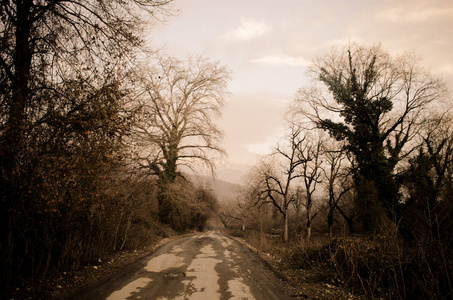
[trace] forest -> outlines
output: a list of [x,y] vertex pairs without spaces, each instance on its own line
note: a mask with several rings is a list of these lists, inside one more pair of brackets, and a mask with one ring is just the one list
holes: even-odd
[[[172,15],[172,0],[122,1],[50,1],[14,0],[1,3],[0,102],[0,204],[1,298],[11,297],[17,289],[37,285],[64,272],[74,272],[120,251],[140,249],[163,238],[195,230],[203,231],[211,217],[218,217],[231,235],[240,235],[257,247],[281,256],[290,269],[320,269],[315,280],[334,280],[369,298],[426,299],[447,299],[452,297],[453,243],[453,132],[451,95],[445,83],[423,67],[415,54],[390,55],[381,44],[363,45],[353,42],[314,59],[310,69],[311,83],[299,89],[287,109],[285,134],[270,155],[265,155],[251,170],[237,200],[220,204],[211,188],[190,179],[189,173],[203,167],[215,173],[215,158],[226,154],[221,145],[222,133],[216,122],[229,95],[227,87],[232,75],[228,67],[203,56],[173,57],[146,45],[143,34],[146,28]],[[47,298],[44,292],[34,291],[33,298]]]

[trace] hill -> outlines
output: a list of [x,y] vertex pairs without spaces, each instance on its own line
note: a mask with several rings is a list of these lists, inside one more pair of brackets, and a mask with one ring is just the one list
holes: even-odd
[[197,182],[207,187],[212,189],[217,196],[220,204],[226,203],[235,199],[239,196],[242,186],[239,184],[217,179],[213,179],[212,177],[202,176],[197,177],[192,177],[193,182]]

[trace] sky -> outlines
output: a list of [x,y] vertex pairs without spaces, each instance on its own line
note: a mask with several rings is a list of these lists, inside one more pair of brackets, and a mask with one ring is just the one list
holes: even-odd
[[232,79],[228,88],[231,94],[226,100],[227,104],[218,123],[225,134],[224,147],[228,154],[220,168],[230,165],[231,169],[254,165],[260,154],[266,153],[279,138],[284,127],[283,115],[298,89],[309,83],[308,68],[314,57],[328,54],[333,46],[342,47],[353,41],[366,45],[381,44],[390,54],[397,54],[403,51],[412,51],[423,59],[421,64],[440,77],[453,89],[453,0],[283,0],[175,0],[174,9],[178,11],[163,24],[155,24],[150,32],[153,47],[162,47],[167,54],[183,58],[189,55],[202,55],[227,66],[232,72]]

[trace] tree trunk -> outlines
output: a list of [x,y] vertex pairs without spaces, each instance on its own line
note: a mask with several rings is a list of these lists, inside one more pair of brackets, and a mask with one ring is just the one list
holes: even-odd
[[306,239],[309,240],[311,239],[312,230],[311,225],[311,221],[308,221],[307,224],[306,235]]
[[164,186],[159,186],[157,194],[158,206],[158,214],[160,222],[164,224],[171,225],[170,214],[171,216],[171,203],[168,196],[167,195],[166,196],[164,191],[166,187]]
[[312,218],[313,218],[311,215],[311,199],[309,198],[307,198],[306,215],[307,220],[306,227],[306,239],[309,240],[311,239],[311,230]]
[[331,206],[329,207],[328,218],[328,223],[329,235],[329,239],[330,241],[333,237],[333,228],[334,210],[333,212],[334,208],[335,207]]
[[288,229],[288,214],[286,211],[284,214],[284,241],[285,243],[288,242],[289,238],[288,231],[289,227]]
[[16,16],[17,14],[17,25],[15,33],[15,51],[13,55],[14,73],[13,78],[11,78],[12,88],[11,98],[6,101],[6,106],[1,108],[6,109],[8,115],[3,133],[0,142],[0,213],[1,225],[0,242],[3,246],[1,252],[2,258],[0,276],[0,290],[6,290],[8,286],[13,270],[15,262],[13,257],[22,254],[16,253],[16,238],[12,228],[20,229],[16,227],[18,214],[16,213],[17,201],[21,198],[16,194],[20,193],[20,189],[15,179],[17,176],[16,171],[17,161],[24,135],[25,108],[29,97],[29,85],[32,54],[30,43],[30,34],[31,28],[30,11],[33,3],[32,0],[25,0],[23,1],[17,1]]
[[354,233],[353,226],[354,217],[353,215],[349,217],[350,216],[347,216],[345,212],[337,205],[335,205],[335,207],[339,213],[340,213],[343,218],[347,223],[348,227],[349,230],[351,235],[355,234]]
[[124,247],[128,236],[128,232],[131,225],[132,219],[132,212],[131,212],[128,218],[127,225],[125,231],[123,240],[121,245],[119,249],[121,251]]
[[117,222],[114,235],[113,247],[113,251],[116,251],[116,247],[118,238],[119,229],[121,224],[122,218],[124,214],[124,210],[122,210],[118,219]]
[[346,220],[350,234],[350,235],[354,235],[353,220],[353,218],[347,218],[344,220]]

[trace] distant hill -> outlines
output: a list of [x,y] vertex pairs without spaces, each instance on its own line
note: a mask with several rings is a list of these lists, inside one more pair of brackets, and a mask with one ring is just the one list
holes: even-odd
[[229,182],[224,180],[214,179],[211,177],[203,176],[195,177],[191,176],[191,179],[195,182],[201,183],[207,187],[211,188],[217,196],[219,203],[226,203],[230,201],[235,200],[240,193],[242,186],[238,184]]
[[225,164],[221,164],[217,165],[216,170],[216,177],[217,179],[233,183],[240,184],[244,181],[244,179],[247,175],[248,174],[251,167],[249,165],[241,164],[227,163],[223,163]]
[[243,181],[247,171],[247,169],[246,169],[245,169],[223,168],[216,171],[216,177],[220,180],[227,182],[229,182],[238,184]]
[[240,194],[240,193],[243,188],[241,185],[221,180],[215,180],[213,183],[213,189],[216,194],[218,198],[218,201],[221,203],[229,202],[231,200],[235,200]]

